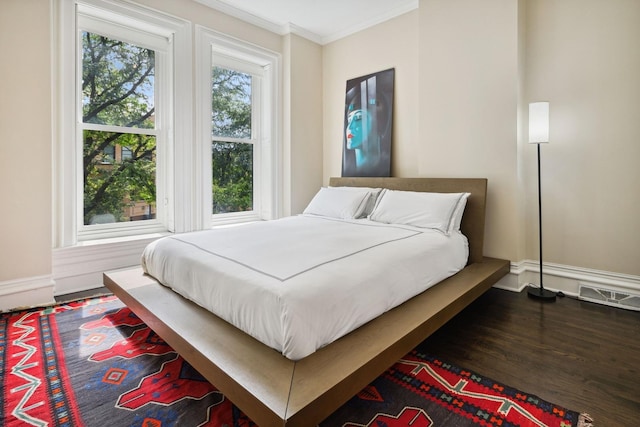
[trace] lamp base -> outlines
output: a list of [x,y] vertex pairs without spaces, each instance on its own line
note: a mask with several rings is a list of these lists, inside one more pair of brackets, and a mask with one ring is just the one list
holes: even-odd
[[527,291],[529,297],[542,300],[549,301],[555,301],[556,297],[556,293],[554,292],[537,287],[529,287]]

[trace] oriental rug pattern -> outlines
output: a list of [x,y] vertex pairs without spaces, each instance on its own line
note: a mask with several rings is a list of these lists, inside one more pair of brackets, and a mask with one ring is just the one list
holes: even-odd
[[[3,393],[0,408],[0,426],[138,426],[151,427],[182,426],[239,427],[256,425],[208,382],[115,297],[102,297],[41,309],[0,314],[0,389]],[[417,347],[323,422],[321,426],[502,426],[547,426],[578,427],[580,415],[452,365],[423,353]]]

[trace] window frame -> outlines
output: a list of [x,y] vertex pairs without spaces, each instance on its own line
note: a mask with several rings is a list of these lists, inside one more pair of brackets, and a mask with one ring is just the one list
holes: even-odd
[[[157,102],[157,98],[164,98],[164,95],[169,88],[163,83],[166,58],[165,53],[154,48],[155,58],[154,89],[155,124],[153,129],[143,129],[119,126],[85,123],[82,119],[82,92],[81,87],[77,87],[76,92],[78,96],[78,114],[76,130],[77,150],[79,157],[76,162],[79,169],[77,176],[82,176],[83,135],[84,131],[111,132],[122,134],[137,134],[155,137],[156,148],[155,171],[156,199],[156,219],[131,222],[119,222],[97,225],[86,225],[82,219],[84,215],[84,203],[76,203],[78,223],[77,228],[77,237],[79,241],[129,234],[143,234],[153,232],[161,232],[167,229],[164,219],[166,215],[166,208],[159,201],[165,199],[164,192],[164,179],[167,160],[164,148],[166,144],[165,134],[162,129],[166,123],[165,118],[165,109],[162,102]],[[79,75],[82,75],[81,36],[85,31],[115,39],[126,41],[119,33],[103,31],[98,33],[89,25],[84,25],[82,15],[78,15],[78,27],[77,60],[79,64]],[[76,197],[78,201],[84,200],[84,185],[87,183],[79,182],[79,192]],[[114,155],[111,163],[116,165],[115,146]],[[75,80],[78,85],[83,84],[79,78]],[[137,45],[141,43],[128,42]]]
[[[197,208],[203,228],[233,223],[273,219],[281,215],[280,169],[280,150],[278,144],[280,107],[279,92],[280,58],[279,54],[225,35],[201,26],[196,26],[196,121],[198,152],[201,181],[197,185],[197,198],[202,204]],[[251,141],[254,147],[253,211],[212,214],[212,172],[211,167],[212,151],[211,147],[213,134],[211,121],[212,105],[212,89],[211,73],[213,65],[233,69],[253,75],[253,82],[259,83],[252,89],[252,134]]]
[[[168,142],[166,128],[172,126],[170,99],[173,63],[172,42],[172,34],[161,28],[149,25],[129,17],[124,17],[111,11],[99,10],[79,2],[76,7],[76,58],[78,70],[75,78],[76,88],[77,116],[76,121],[77,177],[82,177],[83,157],[83,131],[88,130],[103,132],[146,135],[155,137],[156,147],[156,218],[140,221],[85,225],[83,220],[84,210],[84,185],[83,181],[78,178],[78,192],[76,196],[77,222],[77,241],[95,240],[111,237],[161,232],[168,231],[167,220],[169,210],[162,200],[167,200],[166,194],[170,157],[167,147]],[[82,36],[84,32],[100,35],[154,51],[155,56],[154,75],[154,93],[155,123],[152,129],[84,123],[82,119],[82,77],[83,73]]]
[[[53,64],[55,85],[54,96],[54,173],[53,192],[54,216],[53,233],[54,247],[60,248],[125,237],[146,236],[158,233],[177,231],[192,231],[193,221],[188,210],[176,210],[175,205],[190,206],[189,189],[192,177],[178,172],[189,170],[193,152],[192,134],[191,31],[191,23],[148,8],[119,0],[57,0],[55,7],[56,32],[52,42],[57,52]],[[156,53],[156,75],[163,76],[154,81],[155,88],[156,126],[156,205],[157,219],[122,223],[85,226],[83,222],[82,131],[95,126],[81,123],[82,105],[81,81],[82,71],[82,47],[79,39],[83,30],[153,49]]]
[[243,212],[212,213],[213,224],[221,221],[226,222],[235,220],[239,222],[256,220],[260,219],[261,195],[259,189],[260,182],[263,177],[261,173],[262,166],[262,143],[260,145],[262,109],[261,101],[263,97],[262,88],[262,81],[264,77],[264,69],[252,63],[248,63],[220,54],[213,54],[211,67],[218,67],[238,71],[251,76],[251,136],[241,138],[216,135],[211,131],[211,142],[216,141],[234,143],[250,144],[253,148],[252,173],[253,180],[252,185],[252,210]]

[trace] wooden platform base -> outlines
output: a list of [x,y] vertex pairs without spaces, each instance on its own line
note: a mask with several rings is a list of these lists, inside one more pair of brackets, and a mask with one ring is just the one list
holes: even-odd
[[498,280],[509,272],[509,261],[484,257],[483,262],[472,263],[460,272],[315,353],[297,362],[288,359],[207,311],[163,286],[137,268],[105,273],[104,284],[128,306],[150,327],[235,404],[260,426],[304,426],[315,425],[334,411],[394,363],[488,289]]

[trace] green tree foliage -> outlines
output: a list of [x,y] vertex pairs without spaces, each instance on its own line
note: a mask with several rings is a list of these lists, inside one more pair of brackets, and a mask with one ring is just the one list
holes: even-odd
[[221,137],[243,140],[251,139],[252,130],[251,123],[251,101],[252,79],[251,75],[234,70],[214,66],[212,76],[213,80],[212,93],[212,127],[213,131],[212,152],[212,158],[213,180],[212,184],[213,206],[213,213],[220,213],[253,210],[253,145],[249,143],[236,141],[220,141],[215,139]]
[[[83,123],[150,129],[154,129],[154,79],[155,55],[154,51],[84,31],[82,35],[82,76]],[[155,204],[156,195],[155,176],[155,164],[156,142],[154,136],[141,134],[109,132],[101,130],[84,130],[83,137],[84,219],[86,225],[97,215],[112,214],[116,221],[128,220],[124,216],[125,207],[138,201],[143,201],[150,205]],[[118,155],[117,159],[107,153],[120,153],[124,151],[129,155]]]
[[244,143],[230,143],[214,141],[212,145],[213,151],[212,161],[213,173],[213,213],[222,213],[253,210],[253,145]]

